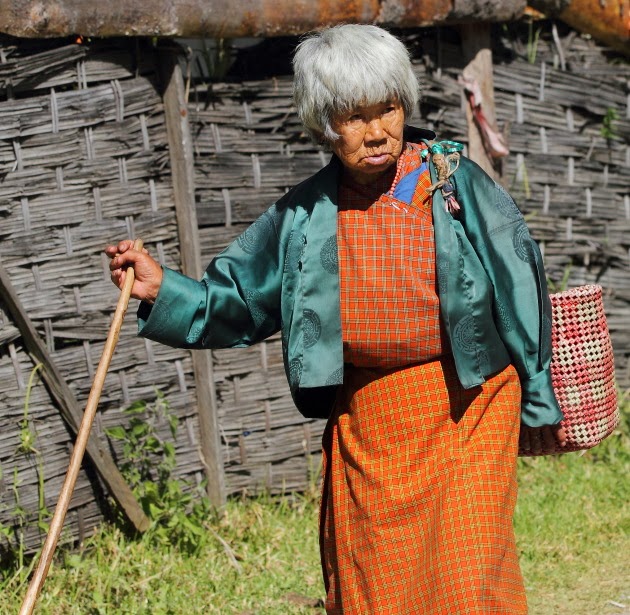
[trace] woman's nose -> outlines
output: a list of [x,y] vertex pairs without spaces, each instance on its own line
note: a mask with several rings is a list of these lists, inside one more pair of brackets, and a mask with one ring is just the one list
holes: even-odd
[[381,118],[375,118],[368,122],[365,137],[365,141],[378,141],[384,139],[384,133],[383,126]]

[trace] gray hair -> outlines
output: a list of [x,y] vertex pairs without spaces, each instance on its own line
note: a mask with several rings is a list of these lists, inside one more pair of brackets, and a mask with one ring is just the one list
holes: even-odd
[[331,126],[331,120],[335,115],[349,111],[361,105],[372,105],[397,98],[402,105],[406,118],[411,116],[419,99],[419,84],[412,69],[408,51],[402,42],[382,28],[373,25],[345,24],[325,29],[310,36],[300,42],[294,56],[294,100],[300,120],[313,140],[335,141],[338,137]]

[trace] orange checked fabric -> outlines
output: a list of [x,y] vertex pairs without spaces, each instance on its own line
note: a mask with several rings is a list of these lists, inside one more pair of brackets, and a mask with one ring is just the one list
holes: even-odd
[[419,147],[409,146],[398,161],[397,177],[403,177],[415,170],[421,169],[416,188],[408,203],[392,196],[397,182],[388,190],[392,177],[386,178],[383,183],[365,187],[343,181],[340,187],[337,235],[340,279],[341,315],[345,362],[358,366],[394,367],[422,361],[442,355],[442,333],[440,328],[439,303],[436,286],[435,255],[430,195],[426,189],[431,183],[428,168],[422,165]]
[[329,615],[525,615],[527,609],[512,525],[516,494],[516,466],[520,413],[520,383],[512,366],[472,390],[464,390],[459,383],[448,344],[440,329],[430,198],[426,190],[430,180],[416,147],[409,147],[399,160],[396,177],[384,178],[382,185],[364,187],[342,182],[339,195],[338,242],[345,377],[323,437],[323,486],[320,523],[320,544],[327,595],[326,610]]
[[323,435],[324,479],[320,527],[321,554],[327,593],[326,610],[329,615],[526,615],[527,607],[511,521],[517,496],[516,467],[519,426],[520,384],[512,365],[474,389],[463,390],[458,381],[451,356],[420,365],[391,371],[349,368],[336,407]]

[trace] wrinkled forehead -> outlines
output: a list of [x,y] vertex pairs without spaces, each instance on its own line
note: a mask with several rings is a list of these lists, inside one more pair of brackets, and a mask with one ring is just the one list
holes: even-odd
[[344,114],[363,111],[372,107],[383,106],[394,104],[400,104],[400,97],[394,87],[390,88],[383,87],[375,91],[358,92],[355,90],[348,92],[347,96],[333,98],[332,103],[329,108],[330,117],[333,117]]

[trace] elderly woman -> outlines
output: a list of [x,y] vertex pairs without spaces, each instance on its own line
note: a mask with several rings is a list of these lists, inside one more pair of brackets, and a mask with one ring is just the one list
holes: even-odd
[[134,297],[142,300],[139,310],[139,334],[172,346],[195,348],[250,346],[281,329],[286,372],[296,405],[307,416],[328,418],[323,441],[323,485],[320,535],[327,613],[364,614],[526,614],[526,603],[512,525],[516,493],[516,461],[519,444],[535,452],[552,450],[565,439],[550,379],[550,309],[541,257],[511,197],[476,165],[458,154],[459,144],[434,142],[434,133],[405,126],[418,101],[418,86],[404,45],[381,28],[364,25],[344,25],[324,30],[303,40],[295,53],[295,104],[309,135],[332,151],[330,164],[292,189],[211,262],[200,282],[158,265],[147,253],[134,251],[130,240],[108,247],[114,284],[122,286],[127,265],[135,267]]

